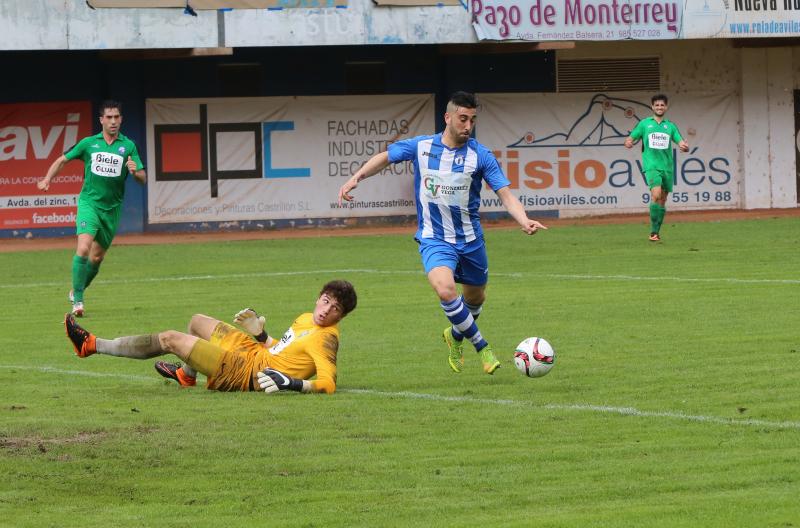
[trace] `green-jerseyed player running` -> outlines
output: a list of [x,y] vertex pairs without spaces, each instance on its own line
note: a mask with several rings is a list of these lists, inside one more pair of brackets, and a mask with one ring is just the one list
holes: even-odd
[[660,229],[664,219],[668,194],[672,192],[674,175],[672,142],[677,143],[680,150],[686,153],[689,149],[689,145],[682,137],[676,125],[664,117],[668,107],[668,97],[662,93],[651,97],[651,105],[653,116],[641,120],[630,133],[629,137],[625,141],[625,148],[632,148],[635,141],[643,138],[643,149],[642,160],[646,181],[651,193],[650,212],[650,220],[651,224],[649,240],[655,242],[660,241]]
[[115,101],[104,101],[101,106],[99,120],[103,130],[98,134],[84,138],[58,158],[50,167],[45,177],[37,183],[39,189],[47,191],[51,180],[60,172],[68,161],[78,159],[84,162],[84,182],[79,196],[76,220],[77,230],[77,250],[72,262],[72,289],[69,294],[73,315],[81,317],[84,313],[84,291],[95,277],[116,233],[121,213],[126,177],[131,174],[142,183],[146,183],[146,174],[136,146],[133,141],[119,133],[122,121],[121,104]]

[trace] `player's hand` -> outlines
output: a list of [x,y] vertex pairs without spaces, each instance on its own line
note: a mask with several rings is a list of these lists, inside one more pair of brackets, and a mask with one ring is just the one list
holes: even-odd
[[343,184],[340,189],[338,195],[339,204],[341,205],[344,201],[352,201],[353,199],[352,195],[349,193],[356,188],[359,180],[355,174]]
[[632,148],[634,143],[631,137],[628,137],[625,139],[624,146],[629,149]]
[[290,390],[299,392],[302,391],[303,381],[288,376],[279,371],[269,368],[267,368],[257,374],[259,387],[267,394],[277,392]]
[[126,163],[129,173],[133,174],[135,173],[137,169],[137,165],[135,161],[134,160],[133,161],[131,156],[130,157],[129,155]]
[[233,322],[239,325],[249,333],[255,336],[259,335],[264,331],[266,320],[264,316],[259,316],[255,311],[250,308],[246,308],[235,314]]
[[688,142],[684,141],[686,140],[681,140],[678,145],[681,152],[687,152],[689,151],[689,147]]
[[49,188],[49,181],[46,177],[37,182],[37,187],[40,191],[41,190],[47,191]]
[[535,220],[528,219],[528,220],[525,224],[520,227],[526,234],[531,235],[535,234],[539,229],[547,230],[548,228],[546,226]]

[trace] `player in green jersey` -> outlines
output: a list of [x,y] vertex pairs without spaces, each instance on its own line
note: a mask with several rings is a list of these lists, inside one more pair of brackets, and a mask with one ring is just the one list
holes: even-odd
[[51,181],[70,160],[81,159],[84,163],[84,182],[79,196],[76,220],[77,230],[77,248],[72,263],[72,289],[69,294],[73,314],[79,317],[84,315],[84,291],[95,277],[116,233],[121,213],[126,179],[129,173],[142,183],[146,183],[146,174],[136,146],[133,141],[120,133],[120,127],[122,123],[121,104],[115,101],[104,101],[101,106],[99,120],[103,130],[98,134],[84,138],[58,158],[50,167],[45,177],[37,183],[38,189],[47,191]]
[[689,145],[682,137],[676,125],[664,117],[668,108],[668,97],[662,93],[651,97],[651,105],[653,116],[641,120],[630,133],[629,137],[625,141],[625,148],[632,148],[635,141],[643,139],[643,146],[642,163],[646,181],[651,193],[650,210],[650,218],[651,226],[649,240],[655,242],[660,241],[660,229],[664,219],[668,194],[672,192],[674,175],[672,142],[677,143],[680,150],[686,153],[689,149]]

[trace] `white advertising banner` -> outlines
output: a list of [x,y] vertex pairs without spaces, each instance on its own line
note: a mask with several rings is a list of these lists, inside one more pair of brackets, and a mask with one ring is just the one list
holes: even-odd
[[800,0],[688,0],[692,9],[687,9],[682,38],[739,38],[792,37],[800,35]]
[[240,98],[208,99],[149,99],[146,104],[148,152],[148,223],[217,222],[367,216],[411,215],[415,213],[413,189],[413,167],[408,163],[392,165],[374,177],[380,181],[360,187],[355,200],[340,207],[337,198],[339,187],[368,159],[399,139],[432,133],[434,129],[434,96],[429,94],[409,95]]
[[[557,210],[561,216],[640,211],[649,204],[649,194],[641,164],[641,143],[636,143],[632,149],[625,149],[624,141],[638,121],[651,115],[650,94],[632,92],[624,94],[482,94],[476,136],[479,141],[493,150],[510,181],[512,190],[528,210]],[[736,208],[740,206],[739,138],[737,99],[732,92],[712,95],[684,95],[671,101],[667,116],[678,128],[690,145],[689,153],[681,153],[674,144],[674,188],[668,202],[668,208],[683,209]],[[482,211],[503,211],[500,201],[490,190],[483,189]]]
[[800,0],[470,0],[470,10],[477,37],[481,40],[578,41],[640,40],[762,37],[788,37],[800,35]]

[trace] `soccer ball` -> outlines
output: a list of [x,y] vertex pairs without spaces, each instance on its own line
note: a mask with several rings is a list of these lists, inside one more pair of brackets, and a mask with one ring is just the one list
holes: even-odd
[[539,337],[529,337],[521,342],[517,347],[514,356],[514,362],[516,367],[520,372],[529,377],[535,378],[544,376],[551,370],[554,365],[556,356],[554,350],[548,341]]

